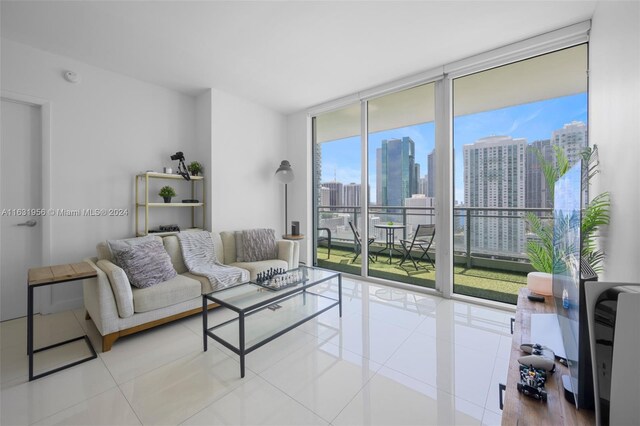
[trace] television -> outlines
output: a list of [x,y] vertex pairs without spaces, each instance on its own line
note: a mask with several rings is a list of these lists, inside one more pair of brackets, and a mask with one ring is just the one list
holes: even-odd
[[570,374],[562,378],[565,389],[565,397],[580,409],[594,409],[593,381],[588,324],[585,301],[584,282],[597,280],[597,275],[585,260],[581,259],[582,238],[581,233],[581,222],[583,207],[582,162],[578,161],[569,171],[557,180],[554,190],[553,229],[553,294],[556,305],[556,310]]

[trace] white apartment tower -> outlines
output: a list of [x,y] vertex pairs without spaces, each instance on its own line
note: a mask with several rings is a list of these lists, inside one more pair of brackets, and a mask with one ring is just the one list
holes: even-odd
[[360,204],[361,184],[351,183],[343,186],[343,204],[346,206],[359,206]]
[[[490,136],[478,140],[472,144],[464,146],[464,181],[465,207],[495,208],[525,208],[525,158],[527,143],[525,139],[514,139],[509,136]],[[525,241],[525,221],[519,217],[525,213],[505,210],[483,211],[471,211],[471,219],[465,226],[465,235],[471,238],[471,252],[490,254],[497,254],[511,256],[521,256],[524,251]]]
[[587,127],[585,123],[577,121],[572,122],[564,125],[562,129],[559,129],[552,132],[551,140],[551,144],[560,146],[564,151],[571,165],[575,164],[581,157],[581,153],[587,145]]

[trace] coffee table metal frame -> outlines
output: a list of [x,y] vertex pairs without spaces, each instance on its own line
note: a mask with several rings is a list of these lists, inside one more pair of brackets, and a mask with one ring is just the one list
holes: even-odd
[[[237,287],[222,290],[202,295],[203,343],[204,352],[208,351],[208,341],[206,337],[210,337],[240,356],[240,373],[242,379],[245,375],[245,359],[246,355],[311,319],[327,311],[335,306],[339,306],[339,316],[342,317],[342,277],[340,273],[326,270],[330,275],[315,281],[309,281],[298,286],[276,291],[268,290],[253,283],[249,282],[239,285],[255,287],[256,291],[262,291],[272,294],[272,296],[250,306],[241,308],[225,301],[223,292]],[[245,318],[301,294],[306,302],[306,295],[311,294],[315,297],[327,299],[333,302],[319,310],[297,321],[250,346],[246,348],[245,335]],[[237,313],[238,317],[210,327],[208,325],[207,305],[209,301],[219,304],[219,305]],[[235,321],[238,322],[239,341],[238,348],[213,332],[219,328]],[[310,288],[337,278],[338,282],[338,299],[306,291]],[[320,270],[320,268],[311,268],[305,268]]]

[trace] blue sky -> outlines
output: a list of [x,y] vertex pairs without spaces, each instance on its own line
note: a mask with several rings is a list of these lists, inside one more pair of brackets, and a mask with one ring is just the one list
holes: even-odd
[[[506,135],[516,138],[525,138],[528,143],[541,139],[548,139],[553,131],[572,121],[587,122],[587,94],[583,93],[574,95],[457,117],[454,120],[454,164],[455,200],[463,201],[463,178],[462,145],[470,144],[483,137],[495,135]],[[322,181],[337,181],[345,183],[360,182],[361,164],[360,137],[356,136],[322,144]],[[416,160],[421,166],[421,175],[427,174],[427,156],[433,149],[435,145],[434,122],[369,134],[368,162],[372,201],[375,201],[376,174],[376,159],[375,154],[383,139],[398,138],[409,136],[415,142]]]

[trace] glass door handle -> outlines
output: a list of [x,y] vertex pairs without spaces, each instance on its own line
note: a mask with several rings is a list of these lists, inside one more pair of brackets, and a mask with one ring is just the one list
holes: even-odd
[[36,226],[37,222],[36,220],[29,220],[23,223],[20,223],[16,226],[25,226],[32,227]]

